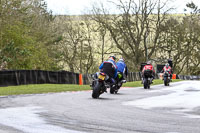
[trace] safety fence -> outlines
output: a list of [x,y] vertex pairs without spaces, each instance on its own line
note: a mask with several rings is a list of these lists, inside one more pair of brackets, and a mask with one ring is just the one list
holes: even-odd
[[46,83],[57,84],[78,84],[79,82],[79,74],[66,71],[52,71],[34,70],[8,70],[6,71],[0,71],[0,86],[5,86],[18,85],[35,84],[42,84]]
[[[141,73],[139,72],[129,72],[126,80],[128,81],[126,82],[137,81],[141,80]],[[92,74],[84,74],[83,77],[83,84],[90,84],[92,81]],[[158,79],[158,75],[156,75],[157,80]]]
[[[0,71],[0,86],[9,86],[18,85],[37,84],[78,84],[80,83],[80,76],[78,73],[74,73],[66,71],[52,71],[34,70],[3,70],[5,71]],[[129,75],[128,76],[127,80],[128,82],[132,81],[136,81],[141,80],[141,76],[140,72],[131,72],[127,74]],[[92,75],[94,74],[83,74],[82,76],[82,80],[83,84],[90,84],[92,81]]]
[[[66,71],[53,71],[33,70],[3,70],[5,71],[0,71],[0,86],[8,86],[17,85],[36,84],[78,84],[80,83],[80,79],[81,77],[82,83],[83,84],[87,85],[90,84],[92,81],[92,75],[94,74],[84,74],[80,77],[80,74]],[[137,81],[141,80],[141,73],[139,72],[129,72],[128,74],[127,81],[129,82],[133,81]],[[178,79],[189,80],[199,80],[200,78],[200,76],[192,76],[176,75],[177,80]],[[159,77],[159,74],[156,74],[156,79],[160,78]]]
[[200,80],[200,76],[192,75],[177,75],[176,77],[177,79],[188,80]]

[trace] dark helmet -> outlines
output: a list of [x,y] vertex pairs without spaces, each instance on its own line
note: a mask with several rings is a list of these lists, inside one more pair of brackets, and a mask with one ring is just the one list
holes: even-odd
[[116,61],[116,57],[114,56],[110,56],[109,59],[111,59],[115,61]]
[[151,61],[147,61],[146,65],[147,63],[147,65],[151,65]]

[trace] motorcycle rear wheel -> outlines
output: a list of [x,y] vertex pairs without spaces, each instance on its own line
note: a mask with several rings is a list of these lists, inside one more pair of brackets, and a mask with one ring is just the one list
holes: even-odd
[[101,93],[100,93],[102,85],[102,83],[100,82],[98,82],[93,89],[92,94],[92,98],[96,98],[94,99],[98,98],[99,98],[99,97]]
[[116,89],[116,86],[112,87],[110,87],[110,94],[114,94]]
[[146,78],[144,78],[144,89],[148,89],[149,84],[148,83],[148,79]]

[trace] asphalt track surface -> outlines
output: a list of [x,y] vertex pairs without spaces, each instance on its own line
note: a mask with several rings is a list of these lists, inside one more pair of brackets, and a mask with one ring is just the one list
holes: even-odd
[[[190,118],[186,117],[182,114],[176,113],[169,108],[162,108],[144,109],[133,106],[128,106],[121,104],[126,102],[155,96],[164,95],[171,92],[151,92],[154,90],[161,90],[166,87],[163,85],[159,85],[155,86],[151,86],[151,90],[146,90],[141,87],[135,88],[121,88],[118,94],[114,94],[105,93],[101,95],[99,99],[91,99],[91,91],[68,92],[56,93],[40,94],[28,95],[12,96],[0,97],[0,121],[4,120],[4,124],[2,121],[0,124],[0,133],[21,133],[28,132],[32,133],[43,132],[49,133],[51,130],[41,126],[32,127],[25,123],[19,121],[15,122],[18,118],[19,119],[24,116],[26,120],[30,118],[22,115],[26,115],[27,111],[19,113],[11,112],[13,115],[9,117],[1,116],[1,113],[3,109],[24,108],[22,109],[35,107],[36,113],[40,118],[44,120],[46,124],[56,127],[52,133],[61,132],[80,133],[84,132],[97,133],[200,133],[200,118]],[[168,87],[178,86],[185,82],[178,82],[177,83],[173,83]],[[193,113],[199,114],[200,109]],[[25,130],[26,126],[32,130]],[[14,121],[14,125],[8,124],[11,123]],[[32,124],[37,124],[36,120]],[[31,115],[31,120],[33,116],[35,115]]]

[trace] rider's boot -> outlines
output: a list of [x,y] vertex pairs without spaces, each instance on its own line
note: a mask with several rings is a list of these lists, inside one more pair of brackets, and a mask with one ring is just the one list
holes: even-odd
[[151,84],[153,84],[153,78],[151,78]]
[[141,84],[143,84],[143,78],[141,78]]
[[123,80],[120,82],[125,83],[126,83],[126,80]]

